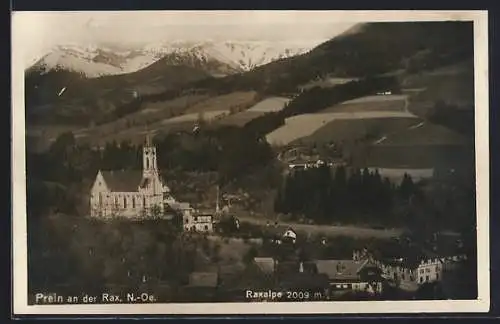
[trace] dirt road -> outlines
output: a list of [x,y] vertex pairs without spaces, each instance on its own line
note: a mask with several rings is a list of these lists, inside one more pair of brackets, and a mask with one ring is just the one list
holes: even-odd
[[[403,229],[378,229],[366,228],[355,226],[343,226],[321,225],[314,225],[286,222],[280,221],[282,222],[278,222],[278,226],[283,228],[290,227],[297,231],[304,232],[315,235],[319,234],[323,234],[327,236],[347,236],[363,238],[373,237],[376,238],[389,238],[398,236],[403,233]],[[241,221],[265,226],[268,221],[268,219],[249,216],[245,216],[239,215],[238,217]],[[275,225],[270,220],[271,226]]]

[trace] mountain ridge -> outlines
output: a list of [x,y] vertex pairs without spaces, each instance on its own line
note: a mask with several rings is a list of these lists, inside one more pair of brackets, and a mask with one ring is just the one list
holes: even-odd
[[35,68],[41,71],[60,70],[66,70],[83,74],[87,77],[92,78],[108,75],[114,75],[132,73],[144,68],[162,59],[169,60],[172,65],[189,63],[194,67],[201,68],[205,62],[210,64],[206,71],[215,76],[232,74],[247,71],[272,61],[306,52],[325,40],[315,40],[317,41],[299,42],[290,41],[284,42],[246,41],[207,41],[197,42],[175,41],[148,44],[141,47],[132,47],[128,50],[113,48],[109,45],[104,46],[92,45],[80,45],[70,44],[57,46],[35,62],[30,68]]

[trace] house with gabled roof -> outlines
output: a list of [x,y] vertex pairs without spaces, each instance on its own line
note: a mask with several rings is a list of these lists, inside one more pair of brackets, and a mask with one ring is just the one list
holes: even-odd
[[462,253],[461,249],[457,246],[447,246],[450,242],[431,243],[427,246],[410,242],[406,244],[397,243],[391,243],[380,250],[374,258],[375,263],[383,270],[384,277],[404,290],[411,291],[416,291],[422,285],[441,281],[444,270],[453,268],[456,263],[466,259],[466,255]]
[[369,259],[356,261],[352,260],[316,260],[315,262],[317,273],[324,274],[328,277],[329,282],[332,293],[338,292],[355,291],[363,291],[371,293],[382,293],[382,283],[381,270],[377,268],[375,264],[371,263]]

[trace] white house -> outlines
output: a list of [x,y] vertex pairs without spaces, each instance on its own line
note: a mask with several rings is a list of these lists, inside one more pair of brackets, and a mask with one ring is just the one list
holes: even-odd
[[283,235],[283,239],[288,239],[295,243],[297,238],[297,235],[293,229],[289,228],[288,228]]
[[213,232],[213,216],[210,214],[199,214],[195,212],[186,217],[183,218],[184,224],[184,229],[187,230],[201,232]]
[[409,260],[405,258],[390,260],[376,260],[375,263],[383,272],[384,277],[397,283],[399,287],[405,290],[412,291],[417,290],[419,286],[426,283],[438,282],[442,280],[443,269],[444,269],[451,264],[464,259],[464,257],[460,257],[455,257],[450,258],[442,257],[436,257],[430,258],[424,257],[412,260]]

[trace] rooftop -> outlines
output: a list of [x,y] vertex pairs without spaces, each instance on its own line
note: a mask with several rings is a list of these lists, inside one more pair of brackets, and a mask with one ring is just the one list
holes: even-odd
[[359,278],[359,271],[366,265],[366,261],[340,260],[317,260],[315,263],[320,274],[322,273],[327,275],[330,280],[350,280]]
[[142,171],[134,170],[127,170],[123,171],[100,171],[108,188],[113,192],[137,192],[143,178]]

